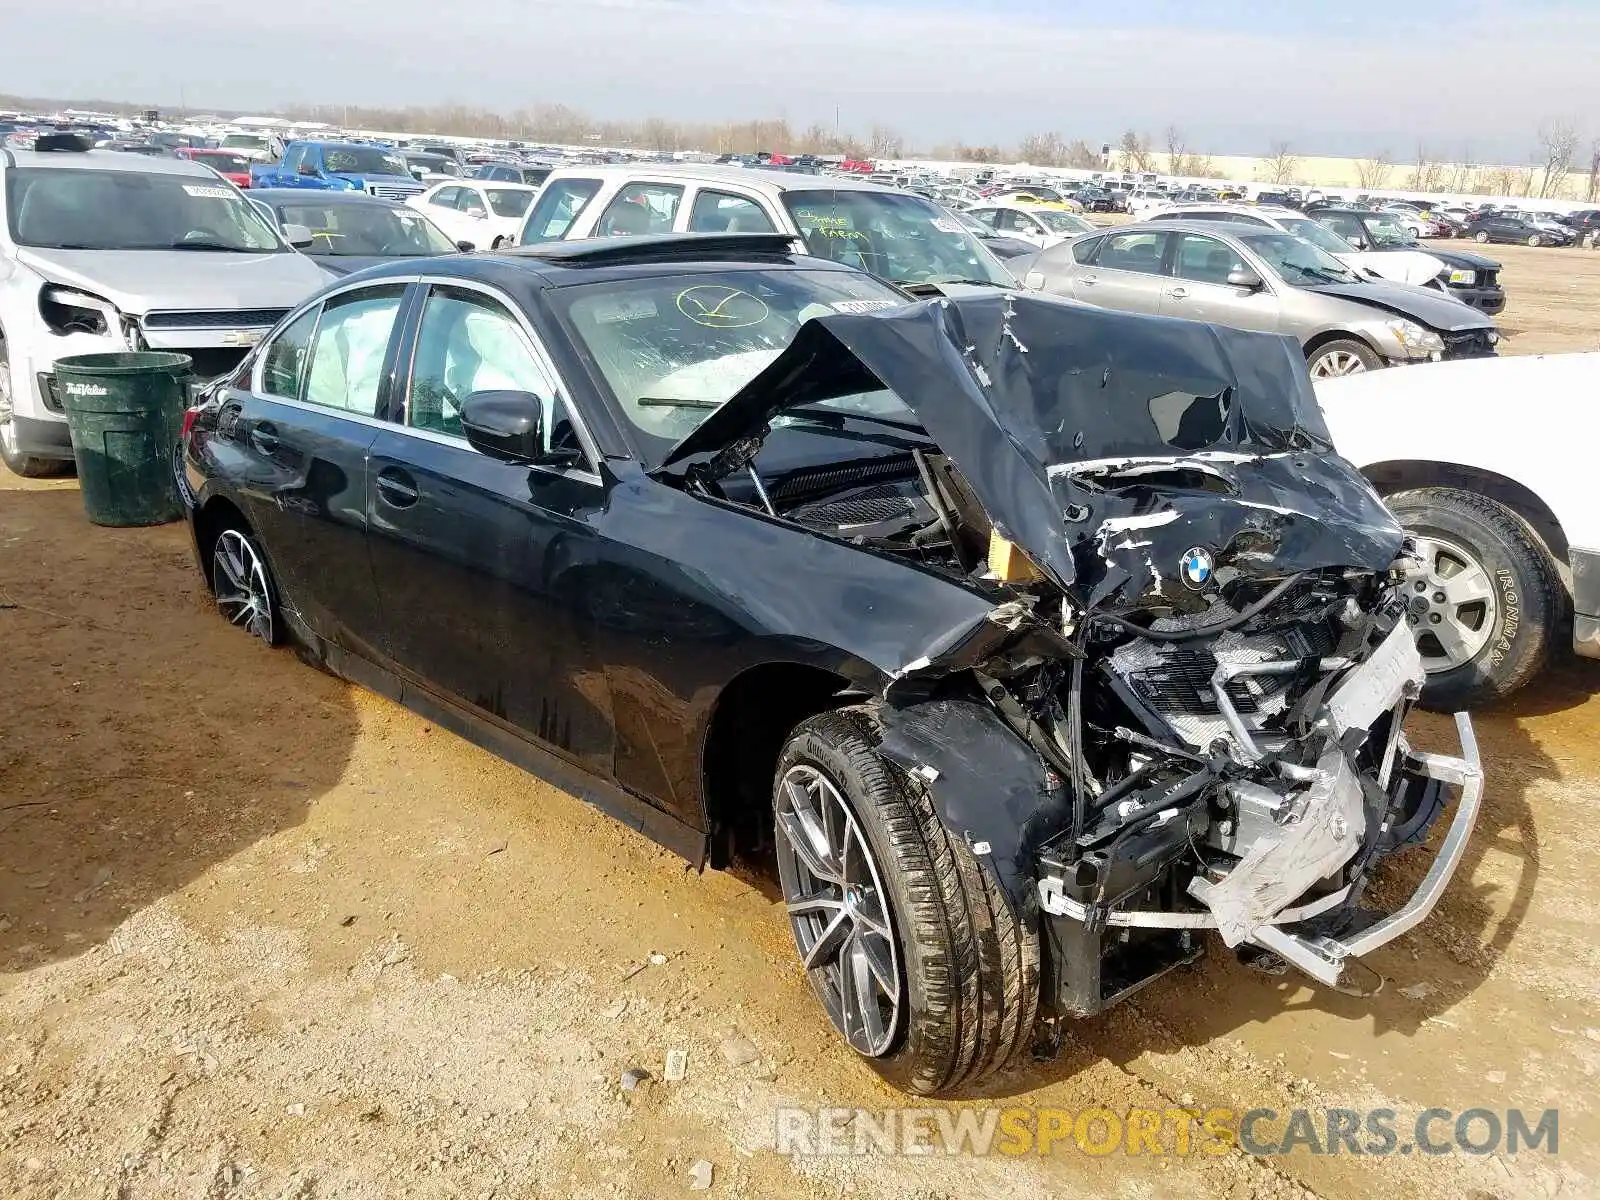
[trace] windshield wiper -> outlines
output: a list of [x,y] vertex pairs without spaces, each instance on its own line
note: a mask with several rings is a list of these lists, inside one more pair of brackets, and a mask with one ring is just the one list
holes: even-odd
[[215,241],[197,240],[185,240],[171,243],[165,248],[177,250],[194,250],[237,253],[257,253],[268,252],[252,247],[242,247]]
[[658,397],[639,397],[634,402],[641,407],[658,407],[713,410],[722,407],[722,402],[711,400]]

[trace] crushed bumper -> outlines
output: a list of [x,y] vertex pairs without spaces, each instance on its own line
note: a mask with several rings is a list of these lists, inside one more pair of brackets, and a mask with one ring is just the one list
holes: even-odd
[[[1483,781],[1475,738],[1469,717],[1461,712],[1455,716],[1462,752],[1457,756],[1413,752],[1406,757],[1405,769],[1415,775],[1460,789],[1455,813],[1437,857],[1414,894],[1392,913],[1355,934],[1341,938],[1294,931],[1290,928],[1338,907],[1348,899],[1349,887],[1279,912],[1253,928],[1243,940],[1273,952],[1317,980],[1332,987],[1340,982],[1347,960],[1366,955],[1416,927],[1431,913],[1460,863],[1479,812]],[[1199,931],[1220,929],[1218,917],[1211,912],[1111,911],[1103,922],[1110,928]],[[1066,895],[1063,879],[1047,874],[1037,885],[1042,911],[1070,922],[1085,922],[1090,916],[1088,907]],[[1195,899],[1205,902],[1218,885],[1196,877],[1188,889]]]

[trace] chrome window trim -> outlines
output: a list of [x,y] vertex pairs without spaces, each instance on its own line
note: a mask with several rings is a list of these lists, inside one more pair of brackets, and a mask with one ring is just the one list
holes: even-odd
[[[576,431],[587,462],[583,468],[555,468],[530,464],[531,469],[582,480],[599,486],[604,483],[595,465],[601,461],[597,445],[572,395],[519,304],[499,289],[479,281],[452,277],[421,276],[417,282],[430,289],[435,286],[458,288],[480,294],[502,307],[510,315],[522,334],[536,366],[552,386],[554,397],[564,405]],[[387,421],[388,426],[409,435],[461,448],[472,449],[466,439],[415,428],[399,421]],[[417,316],[417,336],[413,337],[410,358],[403,364],[405,373],[404,395],[408,412],[415,356],[419,347],[421,327],[427,308],[426,296]]]
[[[403,287],[420,282],[420,276],[409,275],[345,283],[321,293],[288,313],[262,340],[250,377],[250,390],[255,394],[274,399],[292,399],[265,390],[263,377],[265,359],[273,343],[299,318],[314,307],[322,306],[349,292],[369,288],[399,285]],[[348,412],[349,410],[336,410],[313,405],[318,412]],[[312,333],[313,343],[320,326],[321,316],[320,312]]]

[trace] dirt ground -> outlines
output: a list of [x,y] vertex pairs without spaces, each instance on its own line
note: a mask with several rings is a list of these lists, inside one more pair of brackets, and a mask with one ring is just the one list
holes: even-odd
[[[0,1195],[23,1198],[637,1197],[686,1194],[698,1159],[714,1165],[711,1196],[1084,1199],[1600,1196],[1600,945],[1591,920],[1600,903],[1588,833],[1600,818],[1600,664],[1565,662],[1511,705],[1476,717],[1490,787],[1470,854],[1430,923],[1373,957],[1388,986],[1364,1000],[1250,973],[1222,953],[1161,981],[1105,1017],[1069,1028],[1058,1057],[1017,1071],[965,1102],[1088,1108],[1560,1108],[1560,1154],[1257,1158],[1236,1149],[1220,1155],[792,1158],[773,1152],[775,1109],[795,1105],[882,1109],[904,1103],[841,1047],[805,986],[771,882],[755,874],[696,874],[640,836],[400,708],[248,640],[213,616],[180,527],[117,531],[86,524],[73,481],[32,484],[0,474]],[[1512,352],[1600,348],[1600,254],[1497,247],[1513,302],[1503,318]],[[1390,898],[1415,885],[1431,858],[1425,849],[1392,861],[1379,885]],[[732,1065],[720,1047],[732,1035],[753,1044],[756,1061]],[[687,1050],[686,1078],[664,1081],[664,1057]],[[1420,740],[1444,744],[1448,724],[1424,718]],[[655,1078],[625,1093],[618,1078],[637,1065]]]

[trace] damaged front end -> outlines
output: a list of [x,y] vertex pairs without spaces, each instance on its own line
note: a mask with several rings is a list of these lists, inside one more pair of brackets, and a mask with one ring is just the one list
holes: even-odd
[[[939,300],[868,315],[841,314],[808,322],[786,352],[674,453],[677,459],[722,446],[710,475],[749,468],[770,418],[787,405],[885,387],[906,403],[936,445],[916,451],[917,479],[899,487],[914,517],[893,536],[855,539],[871,551],[911,556],[995,597],[984,619],[950,633],[894,672],[878,701],[883,753],[924,785],[948,828],[968,843],[1018,911],[1043,913],[1045,1002],[1063,1014],[1092,1015],[1200,952],[1200,931],[1215,928],[1226,945],[1277,957],[1327,985],[1350,988],[1349,963],[1414,927],[1430,912],[1459,862],[1477,814],[1482,785],[1470,723],[1459,715],[1460,756],[1415,752],[1401,729],[1424,678],[1407,617],[1407,551],[1400,528],[1358,471],[1334,452],[1293,340],[1008,295]],[[1423,841],[1453,790],[1460,793],[1448,833],[1418,892],[1391,914],[1371,913],[1361,903],[1376,864],[1388,853]],[[811,524],[800,509],[772,514]]]

